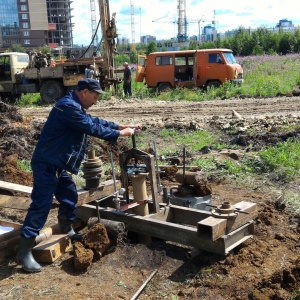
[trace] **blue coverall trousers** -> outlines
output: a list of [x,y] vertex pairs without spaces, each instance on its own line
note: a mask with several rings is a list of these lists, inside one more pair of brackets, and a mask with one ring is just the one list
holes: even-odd
[[65,171],[50,163],[38,161],[40,162],[31,162],[31,165],[33,173],[33,189],[31,195],[32,202],[28,210],[28,212],[21,230],[21,237],[30,238],[36,237],[44,226],[51,208],[52,207],[53,195],[59,203],[58,218],[66,220],[73,221],[76,219],[76,206],[78,199],[77,188],[71,176]]

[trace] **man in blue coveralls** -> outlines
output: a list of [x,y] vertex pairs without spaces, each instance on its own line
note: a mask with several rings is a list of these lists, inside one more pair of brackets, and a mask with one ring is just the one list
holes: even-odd
[[136,130],[140,130],[142,125],[121,125],[95,117],[87,114],[85,110],[97,103],[100,94],[104,94],[98,81],[90,78],[86,78],[79,81],[76,90],[71,91],[57,102],[54,105],[44,126],[32,157],[31,164],[33,175],[33,189],[31,195],[32,202],[28,210],[28,212],[21,230],[21,238],[17,258],[17,262],[22,265],[23,269],[29,272],[39,272],[41,268],[32,255],[32,249],[35,243],[35,239],[45,224],[52,205],[53,195],[59,203],[58,218],[58,222],[61,232],[70,236],[71,240],[79,240],[83,237],[73,231],[72,224],[76,218],[76,205],[78,198],[76,186],[72,178],[71,174],[77,174],[81,163],[83,159],[87,145],[87,135],[97,137],[115,143],[119,136],[132,136]]

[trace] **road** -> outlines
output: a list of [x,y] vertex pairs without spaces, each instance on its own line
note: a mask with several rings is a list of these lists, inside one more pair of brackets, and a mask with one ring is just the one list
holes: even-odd
[[[158,122],[162,122],[169,119],[183,119],[187,121],[192,120],[203,126],[213,116],[217,116],[225,118],[231,118],[233,110],[237,112],[245,119],[249,118],[265,116],[271,117],[275,115],[284,117],[295,116],[300,116],[300,97],[277,97],[275,98],[260,98],[262,99],[253,98],[203,101],[199,102],[183,101],[163,101],[140,99],[135,98],[122,100],[120,99],[100,100],[98,105],[91,107],[88,111],[91,115],[98,116],[105,119],[122,123],[135,122],[142,122],[145,124],[154,124]],[[21,108],[20,111],[24,116],[45,118],[48,116],[51,106],[46,107],[32,108]]]

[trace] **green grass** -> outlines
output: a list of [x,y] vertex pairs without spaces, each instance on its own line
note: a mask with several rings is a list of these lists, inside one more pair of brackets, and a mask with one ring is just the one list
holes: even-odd
[[194,153],[201,150],[204,147],[208,147],[212,145],[216,138],[206,131],[202,130],[188,131],[183,130],[167,129],[162,129],[157,133],[157,137],[163,140],[163,147],[158,149],[158,155],[167,155],[165,156],[173,155],[177,155],[180,150],[182,153],[184,146],[189,153]]
[[30,173],[32,172],[31,168],[30,161],[23,159],[19,159],[17,162],[17,169]]
[[282,181],[289,181],[294,179],[300,175],[300,162],[299,158],[300,152],[300,145],[299,141],[291,139],[283,143],[278,143],[276,146],[268,147],[260,151],[253,159],[249,159],[246,163],[247,167],[251,169],[253,173],[264,174],[268,174],[273,180]]
[[200,88],[195,88],[189,89],[179,87],[173,90],[157,94],[151,88],[149,91],[143,83],[133,83],[133,94],[138,97],[143,98],[149,97],[155,100],[175,100],[198,101],[220,99],[228,99],[241,96],[258,97],[273,97],[279,94],[286,94],[291,92],[296,86],[300,85],[300,77],[299,73],[300,59],[300,54],[292,54],[284,56],[274,55],[268,55],[241,57],[236,57],[237,61],[243,65],[244,73],[244,83],[237,85],[228,82],[217,88],[211,88],[206,91]]
[[[158,93],[153,89],[148,89],[144,83],[135,82],[135,73],[132,74],[133,79],[132,84],[133,97],[142,99],[149,98],[154,100],[177,101],[175,100],[195,101],[199,101],[219,99],[228,99],[241,96],[256,97],[273,97],[279,94],[284,94],[291,93],[294,88],[300,85],[300,76],[299,72],[300,60],[300,54],[292,54],[284,56],[274,55],[248,56],[246,57],[236,57],[237,61],[243,65],[244,73],[244,83],[239,85],[231,84],[229,81],[218,88],[211,88],[207,90],[195,87],[190,89],[180,87],[166,92]],[[16,102],[19,106],[42,105],[42,102],[38,93],[32,94],[22,95],[21,99]],[[123,87],[121,82],[118,86],[118,90],[116,96],[112,90],[107,90],[103,99],[108,99],[112,96],[119,98],[123,98]]]

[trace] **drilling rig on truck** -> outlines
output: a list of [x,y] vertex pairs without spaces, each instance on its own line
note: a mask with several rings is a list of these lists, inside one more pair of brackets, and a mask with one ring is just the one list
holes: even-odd
[[114,63],[114,57],[116,50],[116,39],[118,35],[116,27],[116,13],[110,14],[109,3],[107,0],[98,0],[102,35],[103,51],[103,55],[98,55],[94,52],[92,57],[82,58],[63,59],[54,63],[47,63],[47,57],[39,53],[32,52],[26,53],[14,52],[0,53],[0,96],[1,100],[15,100],[21,97],[22,94],[31,93],[40,93],[41,99],[45,102],[49,103],[57,101],[62,97],[70,90],[76,88],[78,81],[85,76],[85,70],[87,66],[93,65],[95,70],[95,79],[99,80],[103,89],[107,89],[111,87],[116,91],[120,80],[116,75]]

